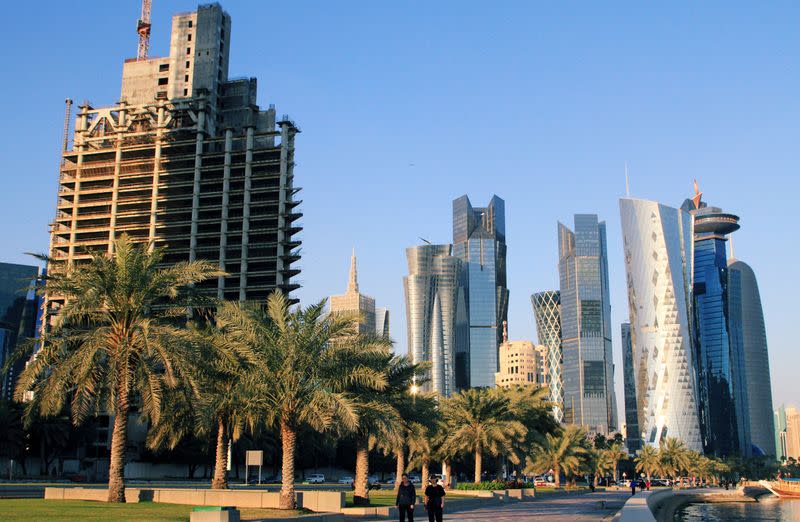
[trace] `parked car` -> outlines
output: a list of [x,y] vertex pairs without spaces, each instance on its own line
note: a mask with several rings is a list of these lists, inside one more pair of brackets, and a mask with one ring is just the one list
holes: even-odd
[[395,481],[394,477],[389,477],[383,481],[383,484],[390,485],[394,485]]
[[380,478],[376,475],[372,475],[368,477],[368,485],[372,486],[380,483]]
[[322,474],[312,474],[307,476],[306,481],[307,483],[312,484],[321,484],[325,482],[325,476]]
[[343,476],[338,480],[338,484],[344,484],[349,485],[354,483],[354,477],[350,476]]
[[409,481],[413,484],[420,484],[421,482],[421,477],[417,475],[409,475]]

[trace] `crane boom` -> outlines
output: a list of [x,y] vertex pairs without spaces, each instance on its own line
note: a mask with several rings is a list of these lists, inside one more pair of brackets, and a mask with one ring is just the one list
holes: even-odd
[[141,11],[141,15],[137,23],[137,31],[139,38],[137,60],[146,60],[148,57],[149,43],[151,28],[151,0],[142,0]]

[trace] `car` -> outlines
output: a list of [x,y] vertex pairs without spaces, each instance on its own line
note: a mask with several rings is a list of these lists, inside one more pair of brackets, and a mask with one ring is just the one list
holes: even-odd
[[392,477],[389,477],[383,481],[383,484],[390,485],[394,485],[395,481],[396,480]]
[[376,475],[372,475],[368,477],[368,485],[375,485],[380,483],[380,480],[378,476]]
[[409,481],[413,484],[420,484],[421,482],[421,477],[417,475],[409,475]]
[[325,476],[322,474],[310,474],[312,475],[308,475],[305,482],[309,483],[310,484],[321,484],[325,482]]
[[354,477],[350,476],[343,476],[338,480],[338,484],[344,484],[349,485],[354,483]]

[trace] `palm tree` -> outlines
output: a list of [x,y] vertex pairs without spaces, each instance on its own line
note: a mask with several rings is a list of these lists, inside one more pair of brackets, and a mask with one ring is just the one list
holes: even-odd
[[22,454],[25,447],[25,432],[20,407],[12,401],[0,400],[0,426],[3,426],[0,430],[0,456],[6,457],[10,461],[16,458]]
[[578,472],[581,468],[583,460],[587,458],[589,451],[586,442],[586,431],[581,427],[574,425],[568,425],[556,434],[547,434],[542,442],[534,447],[532,455],[527,458],[525,472],[531,474],[537,474],[546,472],[552,468],[555,482],[557,488],[560,484],[561,471],[568,475]]
[[607,449],[603,450],[604,456],[610,463],[614,474],[614,480],[616,481],[618,477],[617,476],[619,462],[627,458],[628,454],[620,443],[614,443]]
[[652,475],[660,472],[661,468],[661,461],[659,451],[651,445],[645,445],[639,452],[637,457],[634,459],[636,472],[645,473],[649,482]]
[[88,416],[101,409],[114,415],[110,457],[108,501],[124,503],[124,472],[128,417],[133,397],[139,398],[139,409],[144,417],[157,422],[161,413],[163,389],[184,380],[192,381],[191,360],[186,354],[183,331],[175,325],[176,319],[187,314],[187,305],[192,304],[191,287],[196,283],[223,274],[209,263],[197,261],[162,267],[163,249],[148,250],[146,245],[135,244],[124,234],[114,242],[114,256],[94,253],[89,263],[52,269],[44,279],[48,293],[65,299],[43,341],[43,348],[20,375],[15,391],[15,400],[22,401],[28,391],[32,391],[34,399],[28,403],[29,410],[39,409],[44,416],[58,415],[62,411],[67,397],[71,397],[71,415],[73,424],[78,425]]
[[516,386],[507,388],[497,388],[497,393],[503,394],[509,398],[511,411],[515,419],[521,422],[526,429],[526,436],[515,444],[515,452],[519,455],[525,455],[533,445],[540,443],[547,433],[557,433],[559,426],[552,414],[552,403],[548,401],[549,391],[546,387],[524,386]]
[[324,314],[325,300],[305,308],[291,306],[285,295],[278,290],[268,297],[266,309],[252,304],[234,303],[217,316],[230,341],[250,346],[256,355],[263,386],[262,396],[267,424],[279,428],[282,447],[282,483],[279,506],[284,509],[293,509],[296,504],[294,483],[296,447],[298,430],[304,425],[319,432],[339,427],[344,431],[354,431],[358,424],[358,410],[349,388],[358,385],[377,391],[383,390],[387,383],[385,374],[364,364],[364,357],[376,352],[386,352],[385,344],[361,346],[356,347],[350,340],[354,332],[354,318],[346,314]]
[[442,410],[448,435],[444,443],[444,453],[473,453],[475,460],[475,483],[481,483],[482,459],[484,455],[497,456],[503,452],[514,463],[519,463],[519,457],[514,450],[514,444],[526,436],[526,428],[514,417],[508,397],[491,389],[473,388],[455,394],[442,402]]
[[660,443],[659,454],[661,465],[661,469],[673,477],[678,478],[682,470],[688,470],[691,463],[689,451],[683,442],[675,438],[670,437]]

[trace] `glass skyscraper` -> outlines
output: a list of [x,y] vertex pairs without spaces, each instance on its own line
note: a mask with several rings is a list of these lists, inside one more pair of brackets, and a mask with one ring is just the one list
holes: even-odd
[[620,203],[631,329],[634,379],[637,398],[637,416],[644,444],[656,446],[667,437],[675,437],[683,441],[690,450],[703,451],[697,405],[697,382],[691,332],[692,326],[693,221],[690,213],[655,202],[632,198],[621,198]]
[[[31,285],[35,283],[39,274],[39,267],[33,266],[4,263],[0,263],[0,370],[24,339],[37,338],[37,330],[41,317],[41,297],[32,290]],[[0,373],[0,398],[9,399],[13,396],[13,390],[17,377],[26,364],[26,358],[21,358],[4,373]]]
[[502,325],[507,318],[509,292],[506,285],[506,253],[504,200],[494,195],[485,208],[473,208],[467,195],[453,200],[453,255],[462,260],[466,287],[467,322],[469,330],[468,341],[468,368],[464,368],[467,381],[464,387],[493,387],[495,383],[495,374],[498,370],[498,348],[502,340]]
[[731,337],[734,353],[742,355],[744,370],[744,381],[736,389],[743,388],[738,396],[743,398],[741,406],[738,410],[743,410],[742,420],[755,453],[776,456],[772,394],[765,324],[757,281],[752,268],[744,262],[734,259],[732,252],[728,267],[729,310],[731,322]]
[[682,208],[694,216],[694,265],[693,298],[694,326],[693,333],[697,364],[700,425],[705,453],[722,457],[732,455],[750,453],[749,437],[745,424],[739,421],[746,410],[746,396],[743,389],[743,361],[741,352],[735,352],[730,330],[728,283],[728,267],[726,249],[727,235],[739,229],[737,216],[725,213],[719,208],[707,206],[701,199],[701,194],[696,187],[695,197],[686,201]]
[[612,350],[605,222],[599,222],[596,214],[576,214],[574,218],[575,226],[574,232],[562,224],[558,223],[559,255],[562,373],[564,422],[585,426],[592,432],[609,433],[615,430],[617,425],[613,373]]
[[452,246],[427,244],[406,249],[409,274],[404,278],[409,356],[413,363],[427,362],[431,365],[428,382],[422,385],[422,390],[435,392],[448,397],[458,388],[464,387],[468,376],[469,362],[467,355],[467,343],[466,302],[462,261],[451,255]]
[[635,376],[633,366],[634,357],[630,323],[621,323],[621,338],[623,358],[624,399],[626,428],[626,442],[629,453],[634,453],[642,448],[641,433],[639,426],[637,400],[635,385]]
[[563,419],[563,390],[561,376],[562,360],[561,341],[560,306],[559,290],[535,293],[531,297],[539,344],[545,346],[547,350],[547,369],[549,373],[546,380],[550,391],[550,400],[553,404],[553,412],[555,419],[560,423]]

